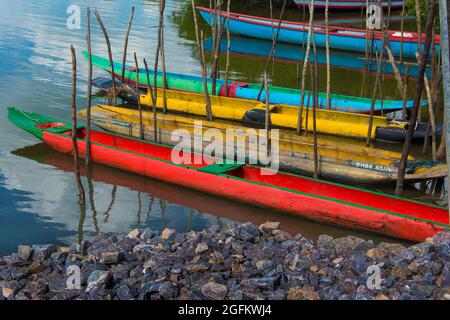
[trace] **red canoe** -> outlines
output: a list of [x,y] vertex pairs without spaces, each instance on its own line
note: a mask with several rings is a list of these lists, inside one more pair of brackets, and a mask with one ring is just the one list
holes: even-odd
[[[225,165],[217,164],[208,165],[205,158],[201,164],[193,165],[177,165],[171,161],[172,147],[93,130],[91,138],[92,144],[92,158],[94,162],[131,172],[232,200],[259,206],[265,208],[295,215],[316,221],[335,224],[354,229],[374,232],[385,235],[413,241],[422,241],[440,231],[449,230],[449,219],[447,210],[441,207],[343,185],[281,172],[271,175],[262,175],[259,167],[240,164]],[[32,113],[27,113],[15,108],[8,108],[8,116],[11,122],[39,138],[55,150],[67,154],[73,153],[70,126],[58,120]],[[77,131],[78,143],[81,158],[85,156],[85,129],[80,127]],[[197,155],[189,154],[192,159]]]

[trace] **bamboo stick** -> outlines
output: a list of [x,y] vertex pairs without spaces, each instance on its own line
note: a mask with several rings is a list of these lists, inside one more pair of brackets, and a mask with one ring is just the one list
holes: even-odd
[[124,42],[124,47],[122,61],[122,68],[121,79],[122,83],[125,83],[125,78],[126,60],[127,52],[129,36],[133,21],[134,17],[135,9],[134,5],[131,9],[131,15],[128,24],[128,26]]
[[319,177],[318,157],[318,153],[317,130],[317,118],[316,114],[318,103],[318,71],[317,54],[315,38],[315,34],[313,32],[313,42],[314,62],[312,65],[314,70],[313,83],[312,87],[313,89],[313,128],[314,150],[314,160],[315,172],[314,177],[317,178]]
[[403,48],[404,34],[403,36],[404,30],[404,18],[406,1],[403,1],[401,15],[401,33],[400,48],[399,59],[400,65],[402,64],[403,52]]
[[225,93],[228,98],[229,92],[229,77],[230,57],[231,42],[230,35],[230,23],[229,25],[230,17],[230,8],[231,0],[228,0],[227,3],[227,23],[226,21],[227,27],[227,48],[226,59],[225,80]]
[[109,37],[106,29],[100,16],[100,15],[96,9],[95,11],[95,15],[102,30],[104,35],[105,39],[107,45],[108,55],[110,62],[112,82],[112,101],[115,106],[117,103],[117,92],[115,80],[115,72],[114,68],[113,59]]
[[210,98],[208,90],[207,77],[206,70],[206,66],[204,50],[204,45],[203,47],[204,40],[203,35],[203,31],[201,31],[200,38],[200,50],[202,65],[202,75],[204,88],[206,103],[205,108],[206,106],[206,110],[207,116],[208,121],[213,121],[212,114]]
[[427,18],[426,30],[425,49],[421,57],[418,76],[416,84],[416,90],[413,109],[405,141],[398,171],[398,177],[396,187],[396,195],[399,196],[403,193],[404,179],[405,172],[413,134],[415,129],[415,124],[417,120],[419,105],[421,100],[424,83],[424,77],[426,69],[426,63],[428,59],[429,52],[431,44],[431,37],[433,25],[437,9],[436,0],[432,0],[432,5],[429,11]]
[[88,6],[86,15],[87,23],[87,32],[86,37],[88,56],[88,72],[87,95],[87,100],[86,123],[86,154],[85,163],[88,168],[91,164],[91,115],[92,93],[92,78],[93,72],[92,59],[91,36],[91,26],[90,9]]
[[164,15],[166,3],[166,0],[161,0],[160,3],[160,14],[159,39],[160,47],[159,51],[161,56],[162,68],[162,74],[163,80],[162,84],[163,94],[163,112],[166,113],[167,111],[167,95],[166,91],[167,87],[166,68],[165,54],[164,35]]
[[300,134],[302,129],[302,116],[304,103],[305,93],[305,87],[306,75],[309,58],[311,42],[311,37],[313,21],[314,11],[314,0],[311,0],[309,8],[309,26],[307,42],[306,52],[302,70],[301,89],[301,94],[297,126],[297,133]]
[[[278,23],[277,31],[275,37],[275,41],[273,42],[271,50],[267,58],[265,65],[264,72],[267,72],[270,65],[270,63],[274,54],[278,40],[281,27],[281,25],[285,11],[287,0],[284,0],[280,15],[278,22]],[[263,83],[259,91],[257,99],[259,102],[264,87],[264,83]]]
[[409,71],[410,65],[411,64],[407,63],[405,65],[405,70],[403,92],[402,96],[403,98],[403,106],[402,113],[403,119],[406,119],[407,117],[406,111],[407,109],[407,98],[409,79]]
[[[152,101],[153,120],[154,122],[154,142],[156,142],[158,141],[157,137],[158,137],[157,118],[157,116],[156,103],[154,103],[152,86],[151,86],[149,74],[149,70],[147,62],[145,58],[144,57],[144,62],[146,73],[147,81],[149,88]],[[156,91],[156,86],[155,89]]]
[[74,166],[74,173],[79,193],[80,206],[85,207],[85,193],[83,185],[81,181],[80,173],[79,156],[78,146],[77,139],[77,116],[76,101],[77,83],[76,85],[77,77],[77,62],[75,50],[72,44],[70,47],[72,59],[72,94],[71,99],[72,121],[72,142],[73,146]]
[[265,91],[266,99],[265,108],[265,128],[267,136],[270,129],[270,116],[269,99],[268,80],[267,72],[265,72],[264,75]]
[[325,15],[326,36],[326,53],[327,73],[327,77],[326,92],[327,96],[326,99],[326,103],[327,109],[331,109],[330,100],[330,93],[331,89],[330,84],[331,79],[330,60],[329,36],[329,23],[328,10],[329,0],[326,0]]
[[197,46],[199,55],[201,62],[202,75],[204,87],[204,91],[206,103],[205,108],[206,106],[206,112],[208,121],[212,121],[212,114],[210,98],[208,90],[206,75],[206,66],[203,47],[203,32],[199,33],[198,23],[197,18],[195,7],[195,0],[191,0],[192,7],[193,13],[195,30]]
[[218,74],[219,62],[221,41],[223,32],[223,27],[221,13],[221,8],[218,4],[215,9],[215,20],[217,24],[216,31],[216,38],[214,42],[213,49],[213,59],[211,67],[211,72],[210,76],[212,83],[212,94],[217,95],[216,87]]
[[[142,114],[142,106],[140,100],[140,91],[139,86],[140,88],[139,77],[139,72],[136,72],[136,91],[137,101],[139,112],[140,133],[140,139],[144,140],[144,130]],[[134,57],[136,70],[139,70],[139,66],[137,56],[135,51],[134,53]]]

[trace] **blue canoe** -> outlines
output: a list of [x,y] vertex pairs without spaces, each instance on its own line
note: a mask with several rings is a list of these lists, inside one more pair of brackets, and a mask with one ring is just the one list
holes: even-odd
[[[229,26],[230,32],[250,37],[273,41],[272,40],[278,29],[278,21],[266,18],[234,13],[230,13]],[[366,53],[366,29],[347,28],[331,26],[329,28],[329,45],[331,49]],[[407,58],[416,59],[415,55],[418,50],[417,37],[417,33],[388,30],[388,38],[392,52],[394,56],[400,56],[401,46],[402,48],[402,56]],[[309,25],[304,23],[288,21],[283,21],[280,28],[278,41],[293,44],[306,44],[308,36]],[[324,26],[320,25],[313,25],[316,45],[324,48],[326,45],[326,30]],[[383,35],[381,31],[370,31],[369,39],[373,39],[373,44],[374,50],[380,50],[382,43],[382,37]],[[196,7],[205,21],[211,25],[214,21],[214,11],[203,7]],[[434,40],[436,45],[436,51],[440,52],[440,36],[436,35]],[[226,22],[227,12],[221,11],[222,23]],[[422,44],[425,37],[426,36],[422,34]]]
[[[338,111],[357,113],[369,113],[371,105],[372,99],[363,97],[359,97],[337,94],[330,94],[330,109]],[[217,82],[217,93],[221,96],[225,96],[250,100],[256,100],[262,84],[237,82],[229,82],[227,95],[225,81],[219,79]],[[199,93],[203,93],[203,82],[202,77],[191,75],[187,75],[167,72],[167,89]],[[300,106],[301,94],[299,89],[281,87],[273,86],[269,86],[269,103],[274,104],[282,104]],[[402,109],[403,105],[403,101],[399,100],[383,100],[382,105],[378,99],[374,107],[375,114],[386,113]],[[110,64],[108,59],[94,55],[92,55],[94,65],[106,71],[110,72]],[[125,79],[125,83],[135,84],[136,76],[136,69],[130,66],[126,66]],[[319,95],[319,108],[326,109],[326,93],[321,92]],[[143,84],[147,83],[146,73],[145,69],[140,68],[139,73],[140,83]],[[305,105],[312,105],[312,100],[308,91],[305,91]],[[163,82],[161,72],[158,72],[157,86],[162,86]],[[122,70],[122,64],[114,61],[114,66],[115,70]],[[149,70],[151,85],[154,85],[153,80],[153,72]],[[265,103],[265,94],[263,89],[260,101]],[[407,101],[407,108],[413,107],[413,101]],[[212,92],[211,87],[211,82],[208,78],[208,84],[209,92]],[[116,72],[115,77],[119,79],[121,78],[120,72]],[[83,56],[87,57],[87,53],[83,52]]]

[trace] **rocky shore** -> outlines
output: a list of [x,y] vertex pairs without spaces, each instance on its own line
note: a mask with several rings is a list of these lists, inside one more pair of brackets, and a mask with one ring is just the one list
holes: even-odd
[[[349,300],[450,299],[450,233],[439,233],[425,242],[408,247],[393,243],[381,243],[375,247],[373,242],[351,236],[335,239],[327,235],[320,236],[316,243],[299,235],[292,236],[278,229],[279,223],[268,222],[258,227],[250,223],[231,225],[220,231],[214,228],[200,232],[179,233],[171,229],[166,229],[160,234],[150,230],[134,230],[127,235],[101,235],[70,247],[60,247],[49,245],[19,246],[17,253],[0,258],[0,300],[54,299],[103,299],[107,300],[152,299],[270,299],[310,300],[329,299]],[[68,284],[77,285],[76,277],[80,270],[80,288],[68,289]]]

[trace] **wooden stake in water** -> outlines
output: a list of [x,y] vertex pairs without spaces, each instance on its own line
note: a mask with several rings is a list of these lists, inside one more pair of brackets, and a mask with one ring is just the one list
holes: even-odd
[[[154,140],[155,142],[159,141],[157,139],[158,130],[157,125],[157,118],[156,103],[154,103],[152,86],[150,82],[149,71],[148,65],[146,60],[144,57],[144,63],[146,72],[147,82],[149,88],[150,96],[151,94],[152,106],[153,115],[154,127]],[[156,86],[155,89],[156,91]]]
[[329,23],[328,8],[329,0],[326,0],[325,15],[326,36],[326,52],[327,72],[327,76],[326,95],[327,93],[326,103],[327,109],[331,109],[330,102],[330,95],[331,87],[330,89],[331,82],[330,84],[331,79],[330,60],[329,39]]
[[133,21],[134,17],[135,9],[134,5],[131,9],[131,15],[128,24],[128,26],[124,42],[124,46],[122,62],[122,67],[121,80],[124,84],[126,82],[125,78],[126,60],[127,52],[129,36]]
[[216,87],[218,73],[220,52],[221,42],[223,31],[223,27],[221,13],[221,9],[218,3],[215,10],[215,23],[217,23],[216,32],[215,38],[213,42],[213,59],[211,69],[211,73],[210,77],[212,82],[212,94],[217,96]]
[[92,73],[93,75],[92,66],[92,57],[91,38],[90,9],[88,6],[86,15],[87,21],[87,34],[86,38],[88,55],[88,72],[87,95],[87,100],[86,123],[86,155],[85,162],[88,167],[91,165],[91,115],[92,93]]
[[402,115],[403,119],[406,119],[407,117],[407,98],[409,79],[409,71],[410,65],[409,63],[405,63],[405,71],[403,84],[403,95],[402,93],[403,99],[403,104]]
[[113,59],[109,37],[107,31],[99,14],[97,10],[95,10],[95,15],[102,30],[105,38],[106,44],[107,45],[108,55],[110,62],[112,82],[112,100],[114,105],[118,104],[117,103],[117,93],[115,79],[115,73]]
[[83,185],[81,181],[80,172],[79,159],[79,155],[77,139],[77,114],[76,101],[77,83],[76,85],[77,77],[77,62],[75,50],[72,44],[70,48],[72,59],[72,94],[71,98],[72,120],[72,142],[73,146],[74,166],[74,173],[76,180],[77,185],[79,192],[79,198],[81,207],[85,207],[85,193]]
[[165,53],[164,38],[164,15],[166,3],[166,0],[161,0],[160,3],[160,13],[159,36],[158,40],[159,46],[159,50],[162,62],[162,78],[163,100],[163,112],[166,113],[167,111],[167,96],[166,91],[167,87],[166,70]]
[[311,37],[313,25],[314,7],[314,0],[311,0],[309,7],[309,26],[307,42],[306,51],[302,72],[301,87],[301,94],[299,111],[298,116],[297,129],[297,133],[300,134],[302,129],[302,120],[303,122],[302,116],[304,104],[305,93],[305,89],[306,75],[309,58],[311,43]]
[[229,24],[230,18],[230,10],[231,0],[228,0],[227,5],[227,18],[226,23],[227,27],[227,48],[226,59],[225,80],[225,93],[228,98],[229,90],[229,77],[230,57],[230,50],[231,46],[230,31],[230,22]]
[[268,82],[268,78],[267,73],[264,73],[265,94],[266,95],[265,98],[266,103],[265,104],[265,128],[267,136],[268,138],[270,127],[270,112],[269,97]]
[[[136,91],[137,101],[139,113],[140,133],[140,139],[144,140],[144,128],[143,124],[142,107],[140,101],[140,89],[139,76],[139,72],[136,72]],[[134,57],[136,70],[139,70],[139,66],[137,56],[135,51],[134,53]]]
[[434,20],[436,15],[437,8],[436,0],[432,0],[432,5],[429,11],[427,18],[426,30],[425,49],[421,57],[416,85],[416,89],[414,103],[406,137],[403,148],[402,154],[398,171],[398,175],[396,187],[396,195],[399,196],[403,193],[404,177],[406,170],[407,160],[411,146],[412,138],[415,128],[415,124],[417,121],[419,105],[420,103],[424,86],[424,79],[426,68],[426,61],[427,63],[431,44],[431,38]]
[[[279,36],[280,31],[283,18],[287,2],[287,0],[284,0],[280,15],[278,22],[277,31],[275,36],[275,40],[273,42],[271,50],[267,58],[263,74],[268,72],[268,69],[272,60],[273,55],[274,55]],[[258,94],[257,100],[259,101],[261,99],[261,95],[265,84],[263,83]]]
[[203,47],[203,32],[199,33],[197,17],[195,6],[195,0],[191,0],[192,7],[193,11],[194,22],[196,38],[198,51],[201,62],[202,74],[206,104],[206,112],[208,121],[212,121],[212,115],[211,104],[209,95],[207,82],[206,75],[206,66]]

